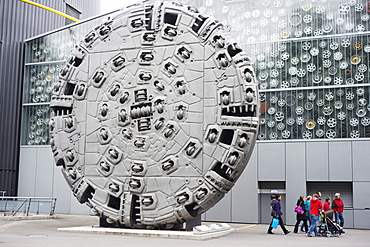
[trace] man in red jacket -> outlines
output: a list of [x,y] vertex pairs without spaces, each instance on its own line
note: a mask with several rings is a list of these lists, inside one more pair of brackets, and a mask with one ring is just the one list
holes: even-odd
[[317,226],[316,226],[319,221],[319,213],[322,209],[322,204],[321,200],[317,199],[319,198],[319,195],[318,194],[314,194],[312,199],[310,201],[310,222],[311,220],[309,231],[308,229],[307,235],[308,237],[312,237],[311,233],[314,232],[316,237],[317,236],[318,236]]
[[342,228],[344,225],[344,219],[343,215],[344,205],[343,201],[340,198],[340,193],[336,193],[335,196],[335,200],[333,200],[332,204],[332,208],[334,211],[335,215],[335,219],[339,224]]

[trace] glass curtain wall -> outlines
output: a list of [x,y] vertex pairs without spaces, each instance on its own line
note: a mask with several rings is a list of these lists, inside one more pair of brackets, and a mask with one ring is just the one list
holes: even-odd
[[222,21],[235,37],[249,56],[259,83],[261,106],[261,119],[258,139],[262,141],[272,140],[305,139],[370,138],[369,64],[370,42],[370,4],[363,0],[263,0],[259,1],[237,0],[208,0],[204,1],[194,0],[183,0],[183,4],[192,4],[198,6],[199,10]]
[[77,43],[81,41],[88,32],[102,23],[108,14],[74,24],[65,27],[43,35],[30,39],[26,41],[23,95],[22,123],[21,138],[21,145],[49,145],[49,128],[48,126],[51,112],[49,106],[54,86],[58,84],[58,76],[64,66],[70,55],[70,51]]
[[[196,6],[199,11],[219,19],[232,34],[248,55],[255,70],[255,75],[259,83],[261,107],[261,119],[258,140],[263,141],[280,140],[358,138],[370,138],[370,98],[369,68],[370,40],[370,4],[363,0],[346,0],[342,1],[330,0],[265,0],[259,1],[237,0],[180,0],[181,3]],[[49,143],[48,123],[50,116],[49,103],[54,85],[58,85],[58,75],[69,56],[70,49],[81,40],[89,31],[102,23],[104,15],[91,20],[71,25],[42,36],[26,41],[26,50],[23,103],[22,134],[21,141],[22,145],[45,145]]]

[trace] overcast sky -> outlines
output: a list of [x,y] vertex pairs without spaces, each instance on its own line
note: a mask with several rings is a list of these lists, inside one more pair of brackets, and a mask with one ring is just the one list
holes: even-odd
[[111,11],[112,11],[119,8],[123,6],[126,6],[137,2],[141,2],[138,0],[102,0],[101,3],[101,13],[105,13]]

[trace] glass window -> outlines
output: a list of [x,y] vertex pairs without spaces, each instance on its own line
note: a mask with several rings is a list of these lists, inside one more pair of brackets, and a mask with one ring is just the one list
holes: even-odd
[[[253,66],[259,85],[261,107],[259,141],[355,138],[370,138],[369,57],[370,51],[370,16],[366,0],[345,3],[335,0],[303,2],[297,1],[264,0],[257,2],[246,1],[198,0],[184,0],[184,4],[193,5],[206,14],[215,17],[223,23],[248,55]],[[71,48],[91,30],[100,24],[103,16],[96,19],[74,25],[26,42],[26,60],[24,92],[24,105],[35,104],[48,104],[52,94],[52,86],[58,83],[58,74],[68,58]],[[80,13],[71,6],[67,4],[67,12],[71,15]],[[23,144],[28,144],[27,140],[23,137]],[[24,107],[25,111],[32,108]]]
[[86,21],[80,22],[66,28],[59,29],[36,38],[26,41],[24,78],[23,95],[22,123],[21,138],[21,145],[49,145],[49,132],[48,125],[51,114],[49,108],[49,104],[54,92],[54,87],[60,83],[58,79],[59,75],[64,67],[70,55],[70,50],[92,29],[101,24],[103,19],[108,14]]
[[313,139],[370,138],[369,73],[368,69],[370,48],[370,18],[368,1],[337,1],[333,0],[321,1],[282,1],[278,0],[246,1],[189,0],[184,2],[197,6],[200,11],[215,17],[225,24],[248,55],[254,68],[256,78],[259,84],[261,107],[261,119],[258,140],[267,141],[298,139],[304,140]]

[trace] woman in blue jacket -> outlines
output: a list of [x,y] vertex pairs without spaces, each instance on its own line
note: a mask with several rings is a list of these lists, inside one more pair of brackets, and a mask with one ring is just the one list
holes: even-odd
[[[306,197],[306,201],[304,203],[306,210],[306,214],[308,222],[307,225],[308,227],[311,223],[311,221],[309,216],[310,212],[310,201],[312,198],[313,197],[309,195]],[[303,228],[304,226],[304,224],[302,224],[301,229],[302,232],[304,232]],[[307,232],[307,231],[308,230],[304,231]]]
[[276,200],[273,201],[272,206],[272,211],[271,216],[272,214],[272,220],[267,232],[269,234],[274,234],[272,231],[273,228],[272,227],[273,219],[276,218],[279,220],[279,224],[281,229],[283,230],[284,234],[287,234],[291,232],[285,228],[284,223],[282,217],[280,217],[284,214],[281,211],[281,203],[280,205],[281,196],[280,194],[276,194]]

